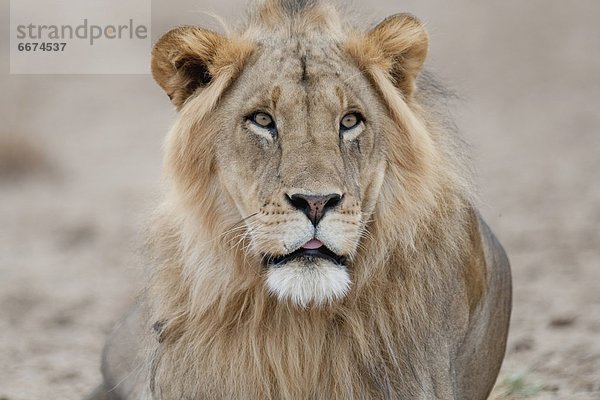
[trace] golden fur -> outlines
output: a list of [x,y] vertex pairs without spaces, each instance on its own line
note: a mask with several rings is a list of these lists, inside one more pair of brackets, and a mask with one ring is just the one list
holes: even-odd
[[[454,359],[456,334],[464,337],[486,293],[485,263],[469,177],[462,155],[435,113],[428,109],[428,93],[416,82],[427,53],[427,34],[416,18],[404,14],[390,17],[368,33],[346,25],[332,6],[318,1],[260,1],[243,29],[226,37],[195,27],[178,28],[165,35],[153,49],[153,75],[181,112],[167,139],[165,167],[171,187],[168,198],[158,212],[149,247],[154,250],[156,266],[144,295],[148,326],[153,324],[156,332],[147,343],[148,397],[160,399],[365,399],[450,397],[447,359]],[[277,50],[293,40],[293,50],[317,59],[322,49],[335,45],[340,57],[323,57],[319,64],[302,64],[302,82],[290,94],[285,79],[269,89],[265,101],[273,108],[291,108],[314,72],[336,70],[342,82],[306,101],[352,104],[353,99],[343,82],[357,88],[357,98],[366,99],[367,126],[357,151],[369,155],[355,161],[342,151],[339,158],[359,173],[340,172],[339,182],[356,182],[357,191],[348,194],[337,215],[328,219],[332,232],[346,232],[348,240],[338,247],[348,257],[351,288],[345,296],[323,304],[299,305],[273,297],[266,286],[261,252],[282,253],[273,237],[284,235],[286,225],[301,223],[281,198],[281,182],[256,179],[255,171],[267,169],[266,177],[282,174],[284,179],[315,191],[335,184],[321,179],[315,184],[312,164],[334,177],[339,168],[330,158],[341,151],[314,137],[322,150],[303,151],[306,141],[299,141],[295,151],[283,149],[279,169],[265,167],[266,158],[249,143],[226,145],[236,105],[256,76],[286,76],[286,65],[270,61],[260,64],[265,57],[279,57]],[[270,149],[268,138],[256,140],[256,149]],[[329,117],[308,116],[317,124]],[[294,113],[285,122],[295,127]],[[378,135],[368,130],[377,123]],[[286,164],[285,155],[298,158]]]

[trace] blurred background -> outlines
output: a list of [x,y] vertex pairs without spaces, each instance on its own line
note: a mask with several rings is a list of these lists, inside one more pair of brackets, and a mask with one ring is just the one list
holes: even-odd
[[[463,98],[455,107],[457,122],[471,148],[481,193],[481,211],[504,245],[512,262],[514,281],[514,309],[506,359],[494,395],[496,399],[600,399],[600,79],[600,3],[596,0],[499,0],[480,2],[465,0],[355,1],[357,9],[367,10],[366,17],[375,22],[392,13],[409,11],[425,21],[431,36],[430,67]],[[10,75],[8,65],[8,0],[0,1],[0,400],[78,399],[100,381],[99,364],[102,344],[113,323],[133,300],[143,281],[143,258],[140,253],[145,219],[160,197],[161,142],[176,114],[167,97],[148,75],[106,76]],[[221,25],[203,12],[217,13],[227,21],[236,21],[244,7],[240,0],[153,0],[153,40],[176,24],[197,24],[219,31]]]

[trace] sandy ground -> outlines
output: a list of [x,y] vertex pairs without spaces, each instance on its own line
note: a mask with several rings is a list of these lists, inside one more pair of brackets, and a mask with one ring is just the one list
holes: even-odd
[[[376,19],[398,11],[411,11],[427,22],[432,38],[430,66],[465,98],[456,108],[458,123],[471,146],[481,189],[481,210],[505,246],[512,261],[514,277],[514,309],[507,356],[495,394],[496,398],[567,399],[600,399],[600,112],[600,2],[593,0],[564,1],[560,0],[414,1],[396,2],[375,1],[371,11]],[[7,39],[8,0],[0,2],[1,64],[0,89],[0,400],[78,399],[99,381],[99,356],[106,333],[135,296],[145,274],[139,249],[146,216],[160,196],[161,140],[175,114],[166,97],[148,76],[8,76]],[[180,23],[218,24],[196,11],[211,10],[228,18],[241,2],[191,1],[170,3],[154,0],[154,35]]]

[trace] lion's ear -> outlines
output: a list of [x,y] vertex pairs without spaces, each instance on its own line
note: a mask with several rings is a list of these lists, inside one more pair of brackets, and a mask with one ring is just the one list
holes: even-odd
[[216,60],[219,50],[226,45],[227,39],[219,34],[197,27],[180,27],[172,30],[162,36],[153,48],[151,67],[153,76],[156,81],[166,92],[175,105],[179,109],[187,99],[191,95],[199,88],[207,86],[213,80],[216,69]]
[[411,97],[415,87],[416,79],[425,61],[428,50],[428,35],[420,20],[409,14],[397,14],[387,18],[369,32],[361,39],[352,41],[349,45],[349,49],[353,55],[359,59],[363,67],[370,67],[375,65],[388,73],[397,88],[401,90],[407,98]]

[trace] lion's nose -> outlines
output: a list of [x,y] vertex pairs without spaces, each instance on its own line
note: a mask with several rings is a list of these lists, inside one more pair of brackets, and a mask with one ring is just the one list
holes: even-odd
[[317,195],[295,194],[286,196],[289,202],[293,207],[303,212],[313,224],[316,227],[327,211],[328,211],[336,207],[341,202],[342,196],[337,194]]

